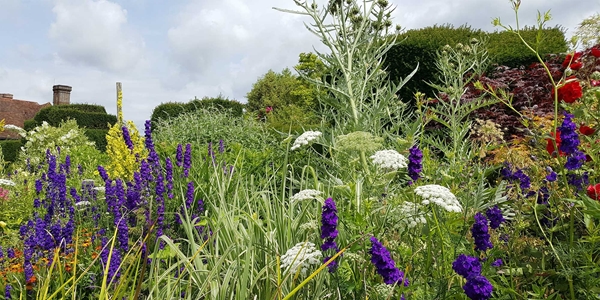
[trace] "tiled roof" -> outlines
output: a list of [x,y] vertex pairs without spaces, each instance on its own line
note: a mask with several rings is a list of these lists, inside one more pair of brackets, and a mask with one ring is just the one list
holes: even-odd
[[[0,97],[0,120],[4,119],[6,124],[11,124],[23,128],[25,119],[26,120],[32,119],[42,108],[50,106],[52,105],[50,103],[40,104],[36,102]],[[0,139],[17,139],[21,137],[13,132],[9,133],[5,131],[0,133]]]

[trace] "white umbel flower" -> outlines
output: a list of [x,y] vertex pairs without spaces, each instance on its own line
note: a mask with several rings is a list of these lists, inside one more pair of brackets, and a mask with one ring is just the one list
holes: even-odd
[[311,189],[305,189],[293,195],[290,199],[293,202],[304,200],[308,200],[313,199],[321,195],[321,192],[317,190]]
[[299,270],[304,277],[309,268],[314,265],[320,265],[322,262],[322,252],[316,249],[314,243],[306,242],[300,242],[286,252],[281,258],[281,269],[285,270],[289,268],[289,272],[292,274],[294,274]]
[[447,188],[442,186],[436,185],[427,185],[423,186],[420,186],[415,189],[415,193],[423,198],[422,205],[427,205],[431,203],[434,203],[440,206],[446,210],[452,212],[462,212],[462,207],[460,203],[457,199],[455,195]]
[[396,213],[402,217],[401,221],[399,221],[409,228],[413,228],[419,224],[426,224],[427,222],[425,218],[425,215],[420,204],[411,202],[403,202],[397,209]]
[[5,179],[0,179],[0,185],[10,186],[14,186],[16,185],[13,181]]
[[399,153],[395,150],[382,150],[377,152],[369,158],[373,159],[373,164],[377,165],[382,168],[396,170],[407,167],[407,161],[406,157]]
[[316,139],[320,136],[322,135],[322,133],[318,131],[306,131],[295,140],[291,148],[290,148],[292,151],[297,149],[304,145],[308,145],[309,143],[310,142]]

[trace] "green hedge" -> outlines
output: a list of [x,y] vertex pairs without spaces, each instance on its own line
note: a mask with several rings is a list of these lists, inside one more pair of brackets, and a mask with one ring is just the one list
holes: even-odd
[[30,131],[36,127],[37,125],[36,121],[33,119],[28,120],[24,121],[24,130],[29,131]]
[[97,113],[106,114],[106,111],[104,107],[100,105],[90,104],[84,104],[76,103],[74,104],[64,105],[52,106],[56,109],[73,109],[84,112]]
[[187,103],[173,102],[163,103],[155,107],[151,116],[152,128],[158,127],[159,121],[174,118],[186,112],[192,112],[201,109],[207,109],[228,110],[235,116],[242,116],[245,105],[239,102],[218,96],[219,97],[213,98],[205,97],[201,99],[194,99]]
[[76,119],[78,126],[93,129],[107,129],[109,125],[117,122],[117,117],[113,115],[105,114],[107,113],[89,112],[81,111],[76,108],[69,108],[66,106],[55,106],[44,108],[34,117],[35,125],[38,126],[44,121],[48,122],[49,125],[54,126],[58,126],[63,121],[69,119]]
[[[491,65],[495,64],[513,67],[530,64],[537,61],[536,57],[519,39],[515,34],[506,31],[500,32],[487,33],[479,29],[474,29],[469,26],[462,26],[455,28],[451,25],[435,26],[407,31],[398,36],[397,44],[392,47],[386,55],[385,66],[392,81],[398,82],[412,72],[418,64],[419,70],[400,92],[400,97],[405,101],[413,101],[413,96],[416,91],[424,92],[429,96],[433,96],[433,90],[426,82],[436,82],[437,67],[435,66],[436,52],[447,44],[453,46],[459,43],[468,44],[472,38],[488,40],[487,47]],[[567,46],[562,29],[556,27],[543,29],[541,47],[538,49],[542,57],[548,54],[567,52]],[[521,30],[521,34],[527,42],[534,43],[538,30],[530,26]]]
[[2,153],[5,161],[9,162],[13,162],[17,160],[21,147],[24,145],[23,140],[1,140],[0,142],[0,146],[2,149]]
[[109,130],[107,129],[85,129],[84,133],[88,138],[90,141],[95,142],[95,148],[101,151],[105,153],[107,145],[106,135],[107,135]]

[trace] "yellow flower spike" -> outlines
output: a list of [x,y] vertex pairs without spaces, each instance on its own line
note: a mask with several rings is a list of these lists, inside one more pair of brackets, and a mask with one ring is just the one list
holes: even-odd
[[110,128],[107,137],[107,147],[106,151],[110,158],[110,164],[106,167],[107,172],[111,178],[119,178],[129,180],[133,180],[133,173],[138,169],[141,162],[147,156],[147,152],[144,146],[144,138],[139,133],[132,121],[128,121],[124,126],[127,127],[133,146],[133,150],[129,149],[123,137],[122,124],[124,123],[117,123]]

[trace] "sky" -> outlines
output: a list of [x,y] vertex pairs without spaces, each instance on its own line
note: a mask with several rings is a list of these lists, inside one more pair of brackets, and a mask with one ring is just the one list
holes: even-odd
[[[247,94],[258,79],[271,69],[277,72],[297,65],[299,53],[325,49],[319,39],[305,28],[305,22],[310,23],[310,17],[281,12],[272,8],[299,9],[292,0],[17,0],[0,0],[0,93],[12,93],[15,99],[26,100],[42,103],[52,102],[52,86],[56,84],[72,86],[71,103],[87,103],[104,105],[109,113],[116,114],[116,81],[123,84],[123,117],[141,126],[157,105],[167,102],[187,102],[194,98],[222,96],[245,103]],[[515,26],[515,15],[509,0],[389,0],[396,8],[392,15],[394,23],[405,29],[416,29],[438,24],[467,25],[489,31],[496,30],[490,22],[498,16],[503,24]],[[548,25],[565,27],[568,39],[582,20],[600,11],[600,0],[522,0],[519,12],[520,25],[535,25],[538,11],[550,11],[552,18]],[[327,0],[317,0],[318,5],[324,5]]]

